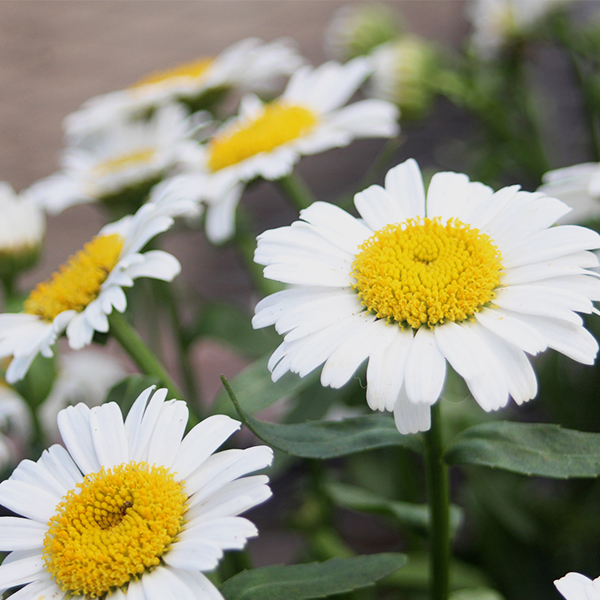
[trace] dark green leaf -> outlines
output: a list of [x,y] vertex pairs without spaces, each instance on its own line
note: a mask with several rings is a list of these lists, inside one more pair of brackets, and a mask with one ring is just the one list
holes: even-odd
[[371,449],[387,446],[401,446],[419,452],[422,448],[421,439],[415,436],[401,435],[396,429],[393,418],[380,415],[371,415],[330,422],[319,421],[300,424],[277,424],[260,421],[244,411],[226,379],[222,376],[222,381],[242,420],[260,439],[273,447],[298,457],[325,459],[339,457]]
[[[318,373],[302,378],[289,372],[276,382],[272,381],[270,372],[267,367],[268,356],[265,356],[242,370],[230,383],[232,389],[238,399],[239,403],[248,414],[254,414],[270,406],[284,397],[290,397],[311,385],[318,379]],[[210,410],[214,414],[224,414],[237,418],[237,412],[231,403],[229,394],[224,388],[218,395]]]
[[550,424],[531,424],[501,421],[497,421],[471,427],[455,438],[446,453],[446,463],[451,464],[463,464],[485,466],[502,469],[522,474],[555,478],[586,477],[590,478],[600,476],[600,434],[564,429],[559,426]]
[[[340,506],[358,511],[390,516],[397,520],[400,524],[414,528],[420,532],[426,534],[429,528],[429,510],[427,504],[416,504],[407,502],[395,501],[380,497],[364,489],[350,485],[338,483],[331,483],[326,485],[326,490],[333,502]],[[450,509],[451,531],[455,533],[462,520],[462,511],[458,506],[452,505]]]
[[377,581],[397,570],[406,563],[405,555],[388,553],[346,558],[336,558],[325,562],[288,566],[281,565],[245,571],[226,581],[221,587],[221,592],[226,600],[303,600],[326,597],[331,595],[343,593],[373,585]]

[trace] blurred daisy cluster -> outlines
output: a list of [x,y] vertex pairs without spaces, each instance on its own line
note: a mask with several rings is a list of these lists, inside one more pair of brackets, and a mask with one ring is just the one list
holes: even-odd
[[[14,598],[151,599],[315,598],[348,593],[354,600],[399,597],[416,600],[542,599],[560,593],[568,600],[598,598],[598,582],[576,571],[600,572],[600,429],[597,355],[600,231],[600,22],[593,3],[561,0],[473,0],[464,4],[468,32],[460,48],[449,49],[412,31],[396,3],[362,2],[340,8],[328,24],[323,42],[329,60],[312,66],[292,39],[243,39],[213,55],[143,73],[126,88],[91,98],[64,119],[64,145],[55,171],[19,192],[0,181],[0,471],[0,552],[7,553],[0,569],[0,590]],[[212,302],[181,280],[182,264],[169,241],[197,231],[220,252],[234,251],[253,288],[251,307],[226,297]],[[40,263],[47,221],[79,204],[94,204],[105,225],[47,278],[25,290],[23,275]],[[553,116],[535,72],[544,47],[561,53],[568,66],[585,135],[568,147],[555,151]],[[242,513],[269,499],[274,488],[273,511],[255,513],[287,542],[301,538],[290,561],[313,564],[255,570],[245,546],[259,531]],[[296,167],[308,155],[326,173],[330,160],[361,139],[372,139],[379,153],[375,159],[359,156],[360,172],[345,173],[328,199],[318,198]],[[203,397],[196,348],[208,339],[228,348],[247,365],[213,398]],[[292,220],[269,230],[260,223],[261,209],[243,201],[262,185],[276,188]],[[455,139],[435,137],[431,151],[413,157],[406,149],[425,131],[437,131],[445,117],[464,125]],[[435,462],[443,485],[430,491]],[[251,431],[229,439],[241,426],[240,418]],[[448,467],[466,468],[448,481]]]

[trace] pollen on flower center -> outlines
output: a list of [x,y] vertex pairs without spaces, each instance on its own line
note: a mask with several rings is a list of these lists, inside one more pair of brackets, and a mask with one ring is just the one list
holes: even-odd
[[63,498],[49,522],[44,542],[43,557],[46,569],[61,590],[75,596],[84,595],[90,598],[100,598],[112,590],[124,586],[147,570],[156,567],[182,527],[187,497],[183,489],[183,483],[175,481],[173,474],[163,467],[151,466],[145,462],[130,462],[89,475]]
[[409,219],[406,223],[389,225],[378,231],[361,245],[353,263],[354,288],[364,306],[379,318],[417,329],[423,325],[433,326],[448,321],[460,322],[470,317],[493,299],[503,273],[500,252],[488,236],[456,219],[452,219],[442,226],[439,218],[433,219]]
[[95,166],[94,170],[97,176],[102,177],[144,165],[150,163],[156,154],[155,148],[144,148],[136,151],[124,154],[104,161]]
[[123,238],[117,234],[96,237],[73,256],[52,275],[50,279],[37,285],[24,303],[24,312],[39,316],[51,323],[57,315],[66,310],[74,310],[81,313],[99,294],[101,286],[117,263],[124,243]]
[[197,79],[203,77],[214,61],[212,58],[203,57],[189,62],[184,63],[169,69],[153,72],[145,76],[132,85],[129,89],[133,89],[148,85],[159,84],[167,84],[174,80],[181,78]]
[[318,121],[317,115],[311,110],[305,107],[275,101],[264,106],[264,110],[258,117],[237,123],[212,139],[208,146],[209,157],[208,164],[210,170],[214,172],[226,167],[233,165],[262,152],[268,152],[286,143],[305,135],[313,129]]

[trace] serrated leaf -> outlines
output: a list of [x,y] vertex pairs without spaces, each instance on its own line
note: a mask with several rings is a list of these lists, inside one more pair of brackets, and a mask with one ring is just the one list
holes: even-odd
[[243,409],[226,379],[222,376],[223,383],[242,420],[255,435],[271,446],[298,457],[325,459],[334,458],[385,446],[401,446],[417,452],[422,452],[422,443],[419,437],[408,435],[401,435],[396,429],[393,418],[380,415],[371,415],[336,421],[318,421],[299,424],[278,424],[261,421],[253,417]]
[[336,558],[325,562],[288,566],[281,565],[245,571],[236,575],[224,583],[220,590],[226,600],[305,600],[343,593],[373,585],[377,581],[394,572],[406,563],[405,555],[388,553],[346,558]]
[[445,455],[446,462],[451,465],[462,464],[484,466],[502,469],[525,475],[558,478],[585,477],[590,478],[600,476],[600,434],[564,429],[557,425],[547,424],[532,424],[502,421],[497,421],[472,427],[464,431],[453,440]]
[[[277,382],[273,382],[267,364],[269,356],[265,356],[245,368],[231,380],[230,385],[244,411],[250,414],[254,414],[272,405],[283,398],[292,396],[312,385],[318,378],[317,374],[310,375],[302,379],[295,374],[289,373],[280,378]],[[237,418],[238,414],[230,399],[228,392],[224,388],[218,395],[211,408],[211,414],[225,414],[232,417]]]
[[[325,488],[332,501],[340,506],[358,511],[389,516],[394,518],[401,524],[415,529],[424,534],[428,533],[430,520],[428,506],[424,504],[417,504],[406,502],[390,500],[379,496],[356,486],[338,483],[328,483]],[[457,506],[453,504],[450,508],[450,523],[452,535],[454,534],[462,521],[462,510]]]

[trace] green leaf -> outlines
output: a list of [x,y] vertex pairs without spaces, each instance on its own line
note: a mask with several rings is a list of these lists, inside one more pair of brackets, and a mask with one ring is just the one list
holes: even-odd
[[252,327],[250,315],[229,304],[221,303],[212,303],[204,305],[199,316],[191,331],[186,337],[187,344],[199,337],[209,337],[223,342],[242,354],[251,358],[258,358],[272,351],[280,339],[278,335],[266,330],[256,330]]
[[222,376],[222,381],[242,420],[254,434],[272,447],[299,457],[325,459],[339,457],[371,449],[387,446],[402,446],[417,452],[422,452],[422,443],[419,437],[400,434],[396,429],[393,418],[380,415],[371,415],[330,422],[319,421],[300,424],[279,424],[264,422],[253,417],[243,410],[227,380]]
[[583,477],[592,478],[600,475],[600,434],[564,429],[559,426],[550,424],[532,424],[502,421],[498,421],[470,427],[454,439],[446,453],[446,462],[451,465],[462,464],[492,467],[506,470],[530,476],[557,478]]
[[[238,399],[239,403],[248,414],[254,414],[270,406],[284,397],[290,397],[313,384],[318,378],[318,374],[313,374],[303,378],[291,373],[287,373],[276,382],[272,381],[267,365],[269,357],[265,356],[242,370],[230,383],[232,389]],[[224,388],[218,395],[213,404],[211,410],[211,414],[224,414],[237,418],[237,411],[231,403],[229,393]]]
[[[356,486],[338,483],[328,483],[325,488],[332,501],[340,506],[354,510],[393,517],[401,524],[416,529],[421,533],[427,534],[429,529],[429,510],[427,504],[417,504],[386,499]],[[453,504],[450,508],[450,523],[452,535],[456,532],[462,520],[462,510],[457,506]]]
[[157,378],[135,374],[127,377],[111,388],[107,395],[106,402],[116,402],[122,410],[123,414],[127,414],[132,405],[140,394],[146,389],[154,384],[160,387],[160,382]]
[[242,572],[228,580],[221,586],[221,592],[226,600],[301,600],[326,597],[370,586],[382,578],[394,572],[406,563],[405,555],[388,553],[346,558],[337,558],[321,563],[315,563],[287,566],[279,565]]

